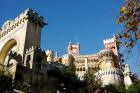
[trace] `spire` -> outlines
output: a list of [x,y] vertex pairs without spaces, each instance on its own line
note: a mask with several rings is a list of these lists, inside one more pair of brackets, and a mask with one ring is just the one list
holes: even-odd
[[76,44],[78,41],[77,32],[76,34],[75,32],[76,38]]

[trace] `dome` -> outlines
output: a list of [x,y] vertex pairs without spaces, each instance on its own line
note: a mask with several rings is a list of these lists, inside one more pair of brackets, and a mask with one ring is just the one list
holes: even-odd
[[114,54],[112,50],[108,49],[104,49],[102,50],[98,53],[99,58],[100,57],[106,57],[111,58],[109,57],[113,58]]

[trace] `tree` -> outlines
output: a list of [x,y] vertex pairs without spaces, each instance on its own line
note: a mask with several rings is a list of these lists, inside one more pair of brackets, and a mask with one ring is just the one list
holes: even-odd
[[138,82],[133,84],[127,89],[126,90],[125,92],[128,93],[140,93],[140,82]]
[[126,47],[127,50],[128,48],[128,52],[131,52],[132,48],[133,50],[134,45],[138,43],[140,38],[140,27],[139,29],[140,23],[140,0],[125,0],[125,5],[123,5],[120,9],[120,16],[117,21],[118,24],[123,24],[124,26],[123,25],[123,30],[119,31],[118,36],[118,43],[119,47],[121,45]]
[[12,89],[12,79],[11,75],[5,75],[3,71],[0,71],[0,93],[6,93],[4,92],[8,91]]
[[102,83],[100,81],[102,80],[100,80],[96,78],[95,79],[94,73],[95,75],[95,71],[93,70],[88,70],[86,74],[85,74],[86,88],[88,91],[88,93],[92,93],[97,89],[101,89],[101,87]]
[[124,93],[125,90],[124,87],[120,86],[118,86],[110,84],[111,85],[106,85],[103,90],[104,90],[105,93]]
[[123,56],[123,58],[120,57],[120,59],[124,59],[126,60],[130,58],[135,57],[135,61],[134,64],[136,63],[137,66],[135,67],[139,66],[140,62],[139,55],[140,55],[139,51],[140,41],[140,0],[125,0],[125,1],[124,5],[120,8],[120,11],[119,15],[120,15],[117,21],[117,23],[122,25],[123,26],[122,31],[121,29],[118,33],[117,40],[117,44],[120,54],[124,55]]
[[68,66],[64,66],[64,75],[68,76],[69,77],[74,77],[72,78],[76,77],[75,72],[76,68],[75,70],[74,60],[74,57],[71,55],[69,55],[68,61],[69,65]]
[[75,69],[76,71],[74,63],[74,57],[71,55],[69,55],[68,58],[68,64],[69,62],[68,66],[64,66],[63,72],[64,74],[63,73],[63,78],[62,82],[64,83],[65,87],[67,90],[67,92],[72,93],[74,93],[72,92],[77,90],[79,86],[78,87],[77,82],[79,84],[80,83],[78,79],[75,74]]

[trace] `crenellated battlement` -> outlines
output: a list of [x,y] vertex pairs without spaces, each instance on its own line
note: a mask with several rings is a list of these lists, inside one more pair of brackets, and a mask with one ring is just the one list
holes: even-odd
[[34,24],[39,24],[40,27],[42,27],[47,24],[44,22],[44,18],[37,13],[32,10],[32,9],[29,8],[23,12],[13,20],[7,20],[2,26],[0,33],[0,39],[10,32],[18,27],[22,24],[27,20],[31,20],[29,21],[36,23]]
[[112,43],[114,43],[114,39],[112,38],[108,39],[103,40],[104,45]]
[[33,51],[38,47],[34,46],[31,46],[33,47],[28,48],[25,53],[27,54]]
[[45,54],[45,51],[40,48],[36,47],[37,46],[33,46],[29,48],[28,48],[25,53],[27,54],[32,52],[33,51],[37,51],[39,53],[43,53],[44,52]]
[[[123,72],[119,69],[118,68],[107,68],[107,69],[102,69],[97,72],[94,74],[96,76],[96,78],[102,78],[105,79],[105,76],[106,78],[113,78],[114,79],[114,76],[116,79],[117,80],[117,78],[121,77],[122,78],[123,77]],[[115,76],[115,75],[117,75]],[[116,76],[117,76],[117,77]],[[118,80],[119,80],[119,79]],[[121,80],[121,79],[120,79]],[[110,81],[109,82],[110,82]]]
[[102,69],[98,71],[95,75],[101,75],[114,74],[123,75],[123,73],[120,69],[116,68],[109,68],[105,69]]

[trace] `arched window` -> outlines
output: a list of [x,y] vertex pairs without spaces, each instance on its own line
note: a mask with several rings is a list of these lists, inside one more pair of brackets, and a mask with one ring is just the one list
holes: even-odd
[[83,71],[85,71],[85,67],[83,67]]
[[80,71],[82,71],[82,68],[80,68]]
[[38,55],[36,58],[37,63],[36,64],[36,69],[37,71],[41,70],[41,63],[43,59],[41,55]]
[[77,68],[77,71],[79,71],[79,68]]

